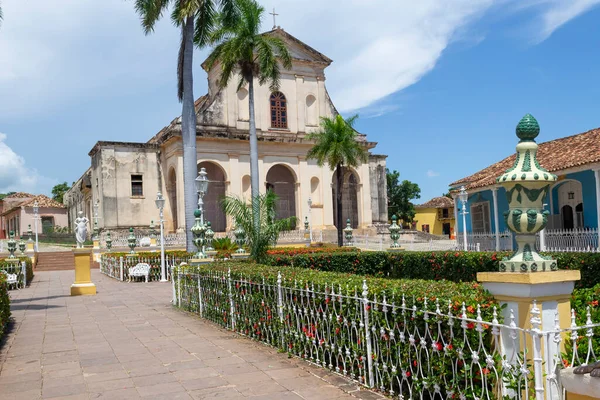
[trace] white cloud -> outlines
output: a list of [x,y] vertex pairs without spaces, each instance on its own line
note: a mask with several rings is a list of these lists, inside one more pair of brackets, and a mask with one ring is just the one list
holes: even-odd
[[600,4],[600,0],[547,0],[546,8],[541,17],[542,26],[536,41],[539,42],[546,40],[555,31],[566,23]]
[[437,177],[441,174],[440,173],[433,170],[428,170],[427,173],[427,177],[431,178],[436,177]]
[[5,193],[11,191],[20,191],[40,193],[41,192],[46,192],[53,181],[39,175],[36,170],[27,167],[24,158],[13,151],[5,142],[7,138],[6,134],[0,132],[0,193]]
[[[53,1],[9,0],[2,2],[4,18],[0,34],[0,118],[18,119],[36,114],[49,113],[94,97],[116,98],[125,92],[135,92],[148,88],[174,84],[179,35],[166,14],[151,35],[145,38],[131,0],[57,0]],[[370,106],[384,98],[417,82],[435,67],[446,48],[455,40],[476,45],[484,36],[468,28],[491,8],[527,12],[533,23],[541,24],[538,40],[543,40],[562,25],[593,7],[599,0],[343,0],[262,0],[267,11],[277,7],[279,25],[295,36],[332,58],[335,62],[327,71],[327,86],[338,110],[346,112]],[[205,74],[196,74],[195,84],[205,87]],[[264,28],[271,29],[272,17],[266,14]],[[200,72],[199,64],[203,55],[198,55],[194,63],[195,71]]]

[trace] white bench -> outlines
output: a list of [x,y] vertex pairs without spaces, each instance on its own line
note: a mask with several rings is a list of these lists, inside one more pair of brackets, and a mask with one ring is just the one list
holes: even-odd
[[135,267],[130,267],[128,270],[128,274],[129,278],[128,281],[131,282],[131,279],[134,278],[141,277],[145,277],[145,280],[147,284],[149,280],[150,265],[146,263],[139,263],[134,266]]
[[18,275],[16,274],[11,274],[4,270],[0,270],[0,273],[3,273],[5,276],[10,289],[11,284],[12,285],[14,285],[18,290],[19,288],[18,279]]

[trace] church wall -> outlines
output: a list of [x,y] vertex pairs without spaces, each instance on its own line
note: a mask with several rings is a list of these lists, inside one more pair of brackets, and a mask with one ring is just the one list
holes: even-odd
[[[154,201],[159,190],[158,162],[156,150],[135,146],[108,146],[102,148],[93,155],[92,184],[94,190],[100,201],[101,226],[108,229],[134,227],[147,227],[151,220],[158,220],[158,213]],[[137,196],[132,194],[132,175],[140,175],[142,179],[142,187],[143,195]],[[96,187],[95,178],[103,182]]]
[[387,190],[386,167],[386,156],[371,155],[369,158],[369,175],[370,185],[371,207],[372,223],[387,223],[388,219],[387,210]]

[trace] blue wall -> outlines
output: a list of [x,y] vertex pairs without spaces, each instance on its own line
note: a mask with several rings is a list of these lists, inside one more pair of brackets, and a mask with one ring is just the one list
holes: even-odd
[[[566,175],[566,179],[573,179],[581,182],[584,208],[584,221],[586,227],[597,228],[596,187],[594,172],[590,170],[584,171]],[[467,211],[470,212],[470,208],[473,203],[484,201],[489,201],[490,208],[491,232],[495,232],[495,227],[493,209],[493,196],[491,190],[486,190],[469,196],[467,207]],[[503,214],[508,208],[508,202],[506,196],[506,192],[504,188],[498,188],[498,207],[499,231],[501,232],[507,229],[504,219]],[[558,184],[552,191],[554,210],[552,210],[552,214],[560,214],[558,203]],[[461,210],[462,205],[459,201],[458,208],[459,208],[457,225],[458,227],[457,231],[462,233],[463,229]],[[471,218],[470,214],[467,214],[466,219],[467,231],[472,232]],[[550,204],[549,197],[544,202]]]

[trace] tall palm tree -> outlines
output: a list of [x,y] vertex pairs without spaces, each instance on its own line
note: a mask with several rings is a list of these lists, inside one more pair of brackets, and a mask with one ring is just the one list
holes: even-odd
[[260,211],[258,207],[259,187],[258,152],[255,117],[254,90],[254,78],[257,78],[260,85],[268,83],[272,91],[277,91],[280,83],[280,62],[286,70],[292,67],[291,56],[284,42],[279,38],[272,35],[259,33],[262,17],[265,10],[254,0],[237,0],[238,12],[238,19],[234,24],[228,24],[227,18],[221,18],[217,27],[211,37],[211,42],[216,46],[206,61],[208,69],[219,63],[221,70],[219,85],[223,89],[236,73],[240,76],[238,89],[247,83],[249,96],[249,130],[252,204],[253,214],[253,222],[256,230],[260,230]]
[[343,167],[358,167],[360,163],[366,163],[368,160],[368,152],[357,140],[358,133],[354,130],[353,126],[359,115],[355,115],[345,120],[339,114],[333,118],[321,117],[320,128],[318,131],[307,136],[308,139],[316,142],[307,154],[308,158],[316,159],[319,166],[323,166],[327,163],[332,170],[336,169],[336,194],[337,216],[336,216],[338,235],[338,246],[343,246],[342,196],[343,172]]
[[1,2],[0,3],[0,26],[3,19],[3,15],[2,11]]
[[220,21],[226,25],[234,19],[236,13],[235,0],[135,0],[135,8],[140,17],[145,34],[152,33],[157,22],[168,8],[172,6],[171,19],[174,25],[181,29],[181,40],[178,59],[177,70],[178,85],[177,90],[178,99],[182,104],[182,117],[181,121],[182,131],[183,154],[184,200],[186,231],[186,246],[188,251],[193,251],[194,247],[190,229],[194,223],[194,217],[193,213],[197,203],[194,181],[197,174],[196,129],[197,120],[194,106],[193,83],[193,72],[192,74],[194,44],[199,47],[203,47],[208,44],[210,34],[214,27],[217,15],[217,7],[221,5],[222,11]]

